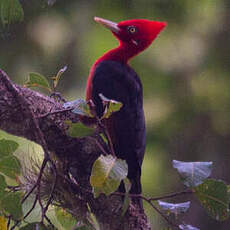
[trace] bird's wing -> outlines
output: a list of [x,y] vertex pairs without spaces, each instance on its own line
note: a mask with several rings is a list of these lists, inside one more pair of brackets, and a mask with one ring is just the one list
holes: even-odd
[[114,141],[117,148],[121,152],[119,157],[124,158],[122,154],[130,155],[129,158],[139,162],[139,166],[141,166],[145,148],[145,125],[142,101],[142,88],[141,83],[135,72],[129,66],[113,61],[104,61],[99,64],[95,70],[92,83],[93,84],[92,91],[92,99],[96,105],[98,116],[103,115],[104,108],[99,94],[102,93],[106,97],[123,103],[122,109],[111,117],[113,127],[112,133],[115,137]]
[[127,95],[128,93],[126,87],[124,86],[124,82],[127,74],[127,70],[124,65],[121,64],[113,61],[104,61],[99,64],[98,65],[95,70],[93,75],[92,88],[92,98],[95,103],[97,107],[97,112],[99,116],[101,116],[103,112],[103,106],[101,102],[101,97],[100,99],[99,94],[103,94],[105,97],[127,104]]

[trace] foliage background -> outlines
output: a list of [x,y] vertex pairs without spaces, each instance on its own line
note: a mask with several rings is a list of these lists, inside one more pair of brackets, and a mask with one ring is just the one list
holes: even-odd
[[[142,179],[144,194],[155,196],[178,190],[183,190],[183,186],[171,164],[172,159],[187,161],[214,161],[214,177],[223,179],[230,185],[230,89],[230,4],[228,0],[204,0],[200,1],[182,0],[94,0],[89,1],[81,0],[58,1],[51,7],[47,7],[47,2],[40,0],[21,0],[25,15],[24,21],[1,30],[0,37],[0,66],[16,83],[23,84],[29,72],[38,72],[48,77],[53,76],[63,65],[68,65],[68,69],[61,80],[59,90],[66,99],[84,98],[85,94],[84,89],[90,67],[97,58],[107,50],[115,46],[117,42],[109,31],[96,24],[93,20],[94,15],[115,21],[119,21],[134,18],[144,18],[168,22],[167,28],[163,31],[150,48],[130,62],[142,79],[144,90],[144,106],[147,124],[147,148],[144,162]],[[198,202],[194,201],[189,212],[185,216],[185,221],[202,229],[216,229],[225,230],[229,229],[230,221],[218,222],[213,220],[199,207]],[[146,205],[148,214],[155,229],[159,229],[166,223]],[[22,155],[34,148],[31,143],[21,139],[21,146],[18,154]],[[182,197],[179,201],[186,201],[187,197]],[[7,134],[0,133],[1,138]]]

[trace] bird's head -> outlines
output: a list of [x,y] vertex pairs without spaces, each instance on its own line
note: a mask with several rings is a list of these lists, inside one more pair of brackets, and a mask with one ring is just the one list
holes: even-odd
[[112,31],[116,38],[120,41],[121,45],[128,46],[133,48],[140,52],[148,47],[166,25],[166,23],[164,22],[154,21],[143,19],[138,19],[123,21],[117,23],[104,19],[95,16],[94,20]]

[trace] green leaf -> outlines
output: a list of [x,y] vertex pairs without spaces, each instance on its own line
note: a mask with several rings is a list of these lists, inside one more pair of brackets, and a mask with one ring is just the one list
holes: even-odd
[[44,224],[40,223],[29,223],[31,224],[27,224],[27,225],[20,228],[19,230],[48,230],[48,229]]
[[77,222],[75,218],[73,218],[73,216],[65,210],[61,208],[57,207],[55,207],[55,214],[57,218],[57,219],[62,226],[66,229],[72,229]]
[[[30,215],[25,218],[25,221],[28,223],[40,222],[42,217],[42,212],[40,204],[37,202],[35,206],[31,212]],[[24,217],[32,207],[35,200],[35,195],[30,195],[24,202],[22,205],[22,209],[23,215]]]
[[6,178],[2,175],[0,175],[0,191],[4,191],[7,186],[5,179]]
[[173,161],[173,167],[176,168],[180,175],[182,179],[184,184],[189,187],[193,187],[197,186],[202,183],[203,183],[204,180],[210,176],[212,169],[212,162],[185,162],[174,160]]
[[159,200],[158,203],[158,204],[161,208],[162,209],[170,212],[171,213],[175,214],[176,216],[182,213],[185,213],[188,209],[190,206],[190,201],[181,203],[172,203],[164,202]]
[[22,210],[21,201],[22,194],[18,192],[16,193],[8,192],[3,194],[0,198],[0,206],[4,211],[8,213],[12,216],[14,220],[18,220],[22,218],[23,216]]
[[179,228],[182,230],[201,230],[197,228],[190,225],[182,224],[178,226],[180,227]]
[[105,156],[101,155],[94,163],[91,174],[90,181],[91,185],[93,188],[95,197],[97,197],[100,193],[104,193],[108,195],[116,191],[120,184],[121,180],[127,177],[128,172],[128,168],[127,164],[124,160],[118,159],[116,158],[111,155]]
[[108,144],[108,141],[104,133],[101,133],[99,134],[105,143]]
[[125,196],[122,208],[122,216],[124,216],[129,206],[130,201],[129,192],[131,188],[131,183],[128,178],[126,178],[123,180],[125,187]]
[[0,159],[6,156],[8,156],[12,154],[17,150],[18,146],[19,146],[17,142],[11,140],[1,139],[0,142]]
[[230,214],[229,209],[229,201],[228,190],[227,186],[223,181],[211,179],[209,179],[197,187],[195,189],[195,195],[201,203],[202,205],[210,216],[215,219],[221,221],[228,219]]
[[64,103],[63,107],[66,108],[73,108],[72,112],[79,115],[90,117],[95,117],[91,114],[90,109],[90,108],[86,101],[82,99],[78,99],[76,100]]
[[37,73],[29,73],[29,75],[28,79],[25,84],[24,86],[29,88],[32,87],[38,87],[43,88],[47,90],[52,91],[51,87],[50,87],[49,83],[45,77]]
[[227,185],[227,189],[228,193],[229,202],[230,204],[230,185]]
[[0,172],[1,172],[7,176],[9,176],[11,178],[16,179],[19,174],[20,174],[21,170],[21,166],[19,160],[14,156],[7,156],[9,157],[5,157],[0,160]]
[[59,70],[59,71],[55,77],[52,77],[53,83],[54,90],[56,88],[59,82],[60,78],[65,71],[67,70],[67,66],[64,66],[63,68]]
[[9,24],[22,21],[24,17],[24,13],[21,5],[18,0],[1,0],[0,3],[0,16],[2,25],[5,26]]
[[100,98],[101,98],[102,102],[105,106],[105,110],[103,115],[101,119],[108,118],[115,112],[119,111],[123,105],[122,103],[111,99],[106,98],[103,94],[99,94]]
[[65,122],[69,127],[67,131],[67,134],[72,137],[83,137],[88,136],[93,134],[95,130],[94,128],[88,127],[81,123],[72,123],[71,121],[67,121]]

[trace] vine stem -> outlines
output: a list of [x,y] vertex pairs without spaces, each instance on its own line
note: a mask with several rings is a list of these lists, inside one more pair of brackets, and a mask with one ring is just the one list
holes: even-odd
[[46,118],[47,116],[56,114],[61,113],[68,112],[74,109],[72,108],[65,108],[67,109],[56,110],[52,112],[51,111],[44,114],[36,118]]
[[22,200],[21,203],[24,203],[26,199],[30,196],[36,187],[37,187],[38,183],[40,183],[42,176],[44,170],[48,161],[47,159],[44,159],[42,163],[38,177],[36,182],[26,195]]
[[97,116],[96,118],[97,118],[98,125],[102,130],[108,141],[111,152],[111,153],[114,157],[116,156],[113,145],[111,137],[105,124],[102,123],[101,118],[100,120]]
[[195,193],[191,190],[186,190],[178,192],[177,192],[162,196],[149,198],[150,201],[153,201],[158,200],[171,198],[183,195],[191,194]]
[[106,152],[104,148],[101,144],[100,142],[99,144],[99,142],[96,138],[92,137],[89,136],[88,138],[93,140],[94,142],[95,140],[96,145],[97,145],[104,155],[108,155],[108,153]]
[[[183,191],[177,192],[162,196],[156,197],[151,197],[149,198],[144,196],[140,194],[129,194],[129,197],[139,198],[145,201],[158,213],[165,219],[168,224],[172,226],[177,228],[178,230],[178,225],[174,223],[158,208],[157,208],[153,202],[154,201],[165,199],[171,198],[183,195],[189,195],[195,193],[191,190],[185,190]],[[127,194],[119,192],[116,192],[111,195],[125,196]]]
[[57,170],[56,166],[54,162],[50,160],[51,163],[54,170],[54,181],[52,185],[51,191],[47,202],[46,205],[42,211],[42,219],[44,218],[48,219],[46,217],[46,212],[53,199],[53,196],[57,181]]

